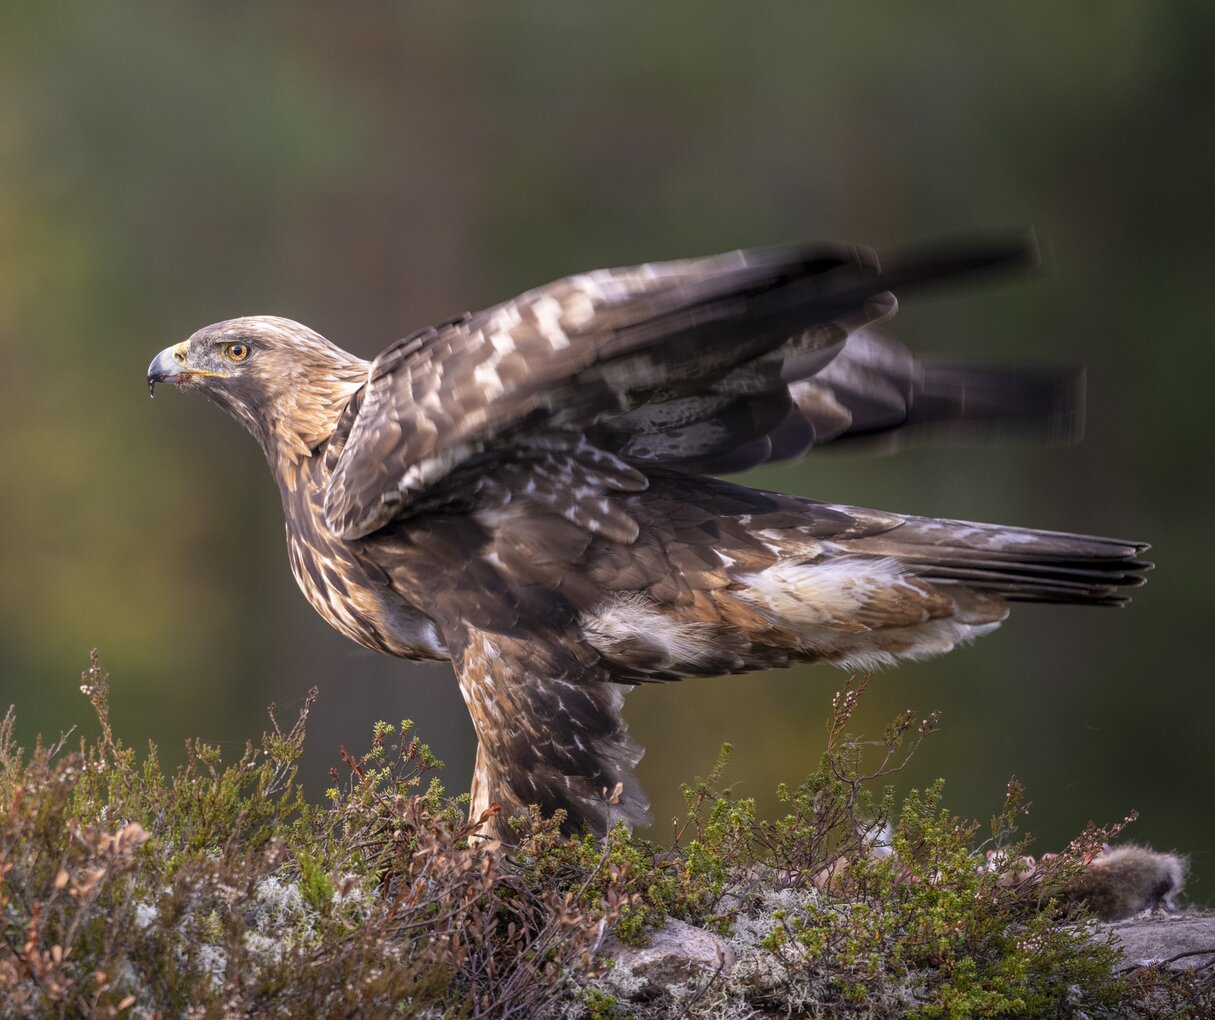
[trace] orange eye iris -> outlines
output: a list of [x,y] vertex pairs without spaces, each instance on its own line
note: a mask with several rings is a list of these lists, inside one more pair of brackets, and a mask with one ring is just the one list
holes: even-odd
[[250,351],[250,347],[246,343],[228,343],[224,348],[224,353],[227,358],[234,362],[242,362],[248,358]]

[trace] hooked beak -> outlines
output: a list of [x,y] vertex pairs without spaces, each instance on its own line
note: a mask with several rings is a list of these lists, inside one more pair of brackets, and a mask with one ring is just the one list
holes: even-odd
[[196,376],[226,378],[227,374],[190,368],[186,360],[187,342],[184,341],[160,352],[149,365],[147,376],[150,396],[154,396],[155,385],[159,382],[171,382],[181,387]]

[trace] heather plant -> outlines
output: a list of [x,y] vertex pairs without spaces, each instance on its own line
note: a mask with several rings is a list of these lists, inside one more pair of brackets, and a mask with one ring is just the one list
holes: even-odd
[[108,716],[108,678],[95,657],[82,683],[100,722],[101,737],[68,752],[66,738],[26,754],[14,744],[12,710],[0,727],[0,800],[6,808],[0,830],[0,1001],[10,1016],[310,1016],[421,1015],[477,1017],[537,1015],[558,998],[577,973],[593,972],[595,942],[620,909],[610,893],[589,909],[555,887],[531,887],[502,855],[479,846],[460,806],[446,799],[430,775],[440,764],[404,726],[377,725],[368,755],[344,755],[349,777],[324,808],[307,804],[295,776],[313,691],[292,727],[282,730],[271,710],[271,731],[227,765],[214,747],[192,742],[186,763],[171,776],[163,773],[154,747],[141,757],[115,737]]
[[[835,697],[820,767],[800,785],[777,791],[785,813],[776,819],[761,819],[752,800],[736,798],[722,782],[731,751],[727,744],[709,775],[684,788],[688,809],[671,847],[657,847],[615,830],[605,852],[626,867],[620,874],[636,898],[617,924],[621,941],[641,945],[655,916],[673,916],[721,933],[737,956],[732,971],[708,976],[700,986],[642,990],[643,1008],[612,993],[638,991],[630,975],[614,973],[591,983],[581,1016],[738,1017],[805,1015],[841,1017],[1108,1016],[1199,1016],[1214,1003],[1210,978],[1156,968],[1118,971],[1120,955],[1086,909],[1069,891],[1089,860],[1135,817],[1104,827],[1091,825],[1061,853],[1031,867],[1020,825],[1029,808],[1019,782],[1010,780],[1003,805],[987,826],[955,816],[942,806],[943,782],[909,793],[899,805],[888,783],[939,723],[935,714],[920,718],[909,710],[895,719],[877,742],[849,737],[847,726],[869,681],[854,677]],[[587,840],[575,852],[587,868],[594,844]]]
[[[268,731],[231,763],[205,742],[190,742],[184,764],[167,773],[154,746],[139,754],[115,736],[109,713],[109,679],[95,656],[81,683],[100,724],[97,739],[16,746],[12,709],[0,727],[0,1015],[19,1017],[421,1016],[426,1017],[747,1017],[809,1015],[847,1017],[1094,1016],[1200,1016],[1212,1000],[1202,975],[1174,975],[1161,968],[1118,973],[1116,954],[1066,889],[1090,855],[1122,826],[1091,829],[1045,866],[1022,869],[1024,796],[1014,781],[988,832],[944,808],[940,783],[898,801],[886,784],[936,725],[935,717],[900,716],[875,743],[856,741],[846,731],[866,680],[850,681],[835,698],[825,751],[816,771],[797,787],[780,790],[782,815],[768,820],[721,782],[730,761],[727,746],[708,776],[685,787],[687,809],[669,846],[643,840],[617,824],[603,838],[562,836],[560,819],[533,814],[517,823],[512,847],[486,843],[464,799],[447,797],[436,775],[440,764],[408,723],[374,725],[369,750],[358,756],[343,749],[324,805],[307,801],[296,778],[313,691],[291,726],[281,727],[272,706]],[[737,963],[700,979],[656,989],[610,961],[612,940],[642,946],[670,916],[715,931],[728,942]],[[621,791],[604,791],[609,814]]]

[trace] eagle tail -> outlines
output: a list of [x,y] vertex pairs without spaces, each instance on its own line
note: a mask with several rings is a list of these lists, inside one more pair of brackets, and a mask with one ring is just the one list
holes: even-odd
[[811,522],[801,528],[802,540],[787,539],[776,564],[737,576],[728,596],[757,610],[764,623],[755,628],[741,668],[755,668],[774,647],[790,648],[792,660],[828,661],[851,669],[867,669],[941,655],[998,627],[1008,615],[1010,602],[1040,602],[1119,606],[1128,601],[1128,591],[1144,583],[1143,572],[1152,566],[1141,557],[1146,544],[1082,535],[888,514],[859,508],[814,504],[805,507]]
[[905,516],[899,526],[880,534],[835,543],[842,549],[869,556],[892,557],[905,572],[940,589],[962,588],[998,596],[1003,600],[1121,606],[1130,600],[1129,591],[1145,582],[1143,573],[1153,566],[1141,557],[1150,547],[1145,543],[1083,535],[968,522]]

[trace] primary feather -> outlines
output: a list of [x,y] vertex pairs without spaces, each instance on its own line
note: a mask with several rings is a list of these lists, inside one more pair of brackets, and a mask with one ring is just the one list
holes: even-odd
[[[1140,543],[885,513],[744,488],[711,476],[796,456],[825,443],[1018,428],[1061,438],[1079,433],[1083,398],[1079,373],[917,359],[878,327],[896,308],[893,291],[997,267],[1033,263],[1033,244],[1000,242],[913,251],[884,262],[864,248],[789,246],[575,275],[406,338],[367,364],[289,319],[250,316],[207,327],[154,361],[148,377],[197,388],[240,420],[259,440],[282,492],[292,570],[309,600],[333,626],[365,646],[407,658],[452,659],[479,739],[472,810],[502,806],[487,827],[496,838],[510,838],[506,819],[532,805],[567,812],[567,828],[646,819],[646,800],[631,772],[641,754],[619,714],[625,685],[821,661],[858,669],[940,654],[999,625],[1014,600],[1120,605],[1146,568]],[[615,806],[604,798],[619,783],[624,792]]]

